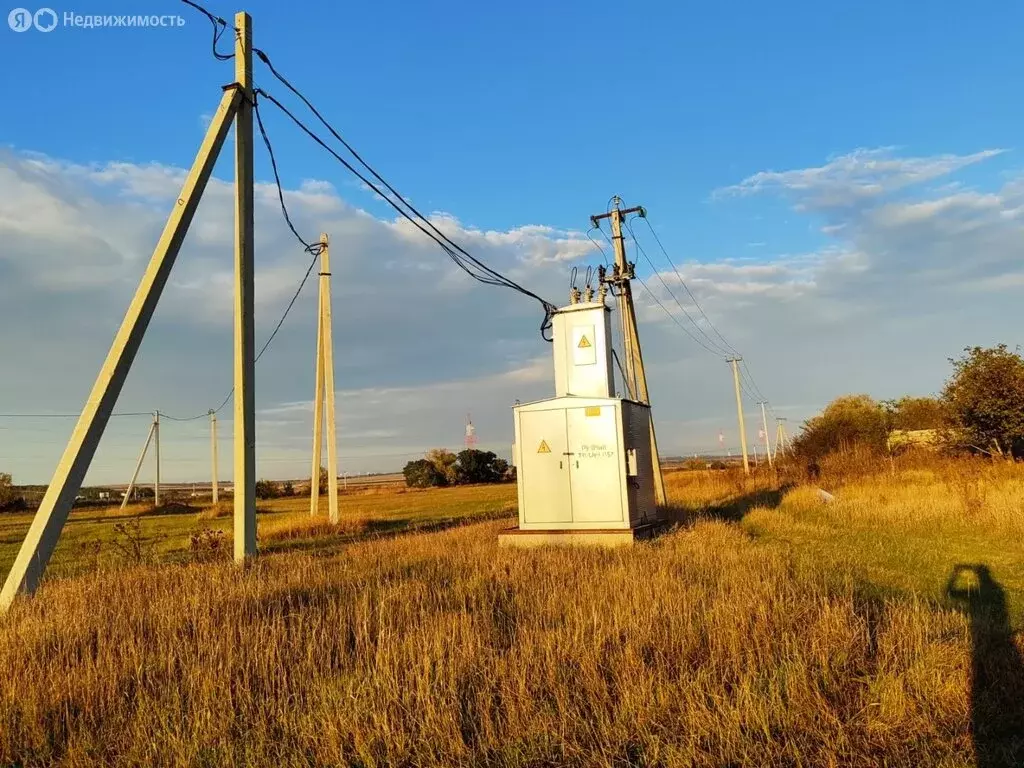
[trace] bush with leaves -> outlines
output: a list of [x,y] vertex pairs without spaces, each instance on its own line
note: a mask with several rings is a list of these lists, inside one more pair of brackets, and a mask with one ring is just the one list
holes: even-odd
[[1024,456],[1024,358],[1016,351],[1010,352],[1004,343],[992,348],[965,348],[963,357],[949,360],[955,369],[943,392],[943,398],[965,445],[998,455]]
[[940,399],[932,397],[922,397],[906,396],[896,400],[883,401],[881,404],[888,416],[888,425],[890,429],[905,431],[932,430],[941,430],[949,425],[949,414],[946,404]]
[[464,484],[497,483],[503,481],[508,468],[508,463],[504,460],[497,457],[493,452],[474,449],[467,449],[460,452],[457,458],[456,471],[457,483]]
[[448,484],[446,480],[438,470],[434,463],[425,458],[406,463],[403,474],[408,487],[419,488],[437,487]]
[[267,480],[258,480],[255,485],[255,495],[257,499],[270,499],[275,498],[280,495],[277,483]]
[[458,480],[457,456],[452,452],[442,448],[436,448],[427,452],[426,459],[433,464],[443,479],[442,485],[454,485]]
[[889,418],[884,407],[867,395],[850,395],[836,398],[820,414],[805,422],[801,433],[793,442],[793,447],[797,455],[812,461],[816,461],[831,453],[859,450],[881,453],[886,450]]
[[11,473],[0,473],[0,512],[9,511],[20,511],[27,508],[27,504],[24,497],[14,492]]

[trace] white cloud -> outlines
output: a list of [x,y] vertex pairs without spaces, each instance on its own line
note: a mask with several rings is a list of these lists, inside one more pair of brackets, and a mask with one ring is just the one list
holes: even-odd
[[[478,402],[483,424],[494,393],[505,392],[497,423],[504,429],[513,396],[486,373],[506,371],[500,378],[510,387],[530,391],[533,360],[549,349],[537,333],[542,312],[537,302],[506,289],[481,285],[468,279],[428,238],[401,222],[379,219],[344,202],[328,182],[308,180],[284,193],[296,227],[309,241],[324,231],[331,235],[337,374],[342,423],[365,418],[392,419],[398,402],[416,402],[413,392],[433,392],[439,403],[432,408],[435,428],[444,413],[457,430],[463,410]],[[4,152],[0,154],[0,299],[6,311],[0,344],[13,373],[0,382],[1,410],[44,412],[78,410],[182,184],[182,169],[123,163],[80,165],[41,156]],[[134,408],[188,415],[218,404],[230,387],[233,226],[233,201],[230,183],[211,179],[120,401]],[[448,215],[435,217],[446,233],[484,261],[544,296],[564,292],[565,274],[557,259],[590,252],[590,241],[547,228],[528,225],[505,232],[470,229]],[[295,290],[310,259],[283,226],[275,185],[256,185],[256,301],[258,346],[266,339]],[[261,407],[297,401],[311,392],[316,269],[305,291],[260,366],[257,394]],[[354,432],[369,441],[360,450],[381,452],[372,443],[398,430],[428,447],[436,440],[409,421],[399,427],[365,425]],[[260,423],[270,449],[308,440],[293,433],[298,423],[267,413]],[[29,461],[36,480],[47,472]],[[480,391],[482,400],[457,382]]]
[[900,157],[895,155],[895,147],[860,149],[832,158],[823,166],[785,171],[760,171],[731,186],[716,191],[716,196],[745,195],[776,191],[790,195],[796,200],[798,209],[844,207],[919,183],[942,177],[968,166],[1001,154],[1003,149],[988,149],[967,155],[946,154],[926,157]]
[[[718,194],[722,206],[734,195],[778,194],[824,221],[821,248],[780,253],[741,246],[743,258],[680,262],[678,271],[715,325],[743,354],[764,390],[795,427],[810,406],[849,391],[869,391],[881,397],[936,390],[946,373],[946,358],[966,344],[1020,341],[1012,335],[1023,325],[1015,290],[1024,276],[1024,182],[1012,178],[996,189],[977,191],[947,177],[998,152],[913,158],[888,150],[859,150],[814,168],[757,174]],[[340,454],[349,470],[393,468],[435,444],[459,447],[466,413],[471,411],[483,446],[500,449],[511,441],[510,404],[551,394],[550,347],[539,339],[540,307],[516,292],[471,282],[430,240],[402,219],[381,219],[342,200],[334,185],[310,178],[284,194],[296,228],[310,241],[324,231],[331,235]],[[6,368],[0,383],[0,411],[75,411],[81,406],[179,189],[183,170],[154,165],[68,163],[38,155],[0,153],[0,349]],[[120,400],[120,408],[191,415],[218,404],[231,386],[232,185],[212,179]],[[638,310],[662,447],[669,454],[716,446],[718,428],[734,420],[729,367],[693,343],[638,286]],[[315,322],[315,276],[256,372],[260,473],[280,478],[308,473]],[[569,266],[598,261],[586,235],[534,223],[487,231],[436,211],[433,223],[478,258],[558,304],[566,294]],[[309,262],[283,224],[275,185],[259,184],[256,190],[257,344],[268,336]],[[49,424],[22,430],[0,429],[0,456],[18,479],[45,481],[69,431]],[[205,421],[168,423],[165,432],[166,478],[191,479],[205,472]],[[124,479],[145,436],[144,420],[112,423],[90,480]],[[660,275],[705,332],[716,337],[671,270]],[[658,299],[696,334],[658,278],[646,278]],[[223,437],[230,436],[230,409],[224,409]],[[807,221],[793,221],[803,236]]]

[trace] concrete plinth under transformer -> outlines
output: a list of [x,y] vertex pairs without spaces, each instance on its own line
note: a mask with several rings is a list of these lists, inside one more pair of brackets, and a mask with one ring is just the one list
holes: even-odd
[[624,529],[580,529],[558,530],[524,530],[520,528],[509,529],[498,535],[498,546],[527,548],[541,546],[595,546],[612,547],[632,544],[637,541],[653,539],[665,526],[661,521]]

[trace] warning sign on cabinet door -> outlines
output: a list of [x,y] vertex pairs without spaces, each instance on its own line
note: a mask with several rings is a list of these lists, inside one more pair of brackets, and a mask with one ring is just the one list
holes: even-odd
[[591,324],[574,326],[572,330],[572,353],[574,365],[592,365],[597,363],[597,351],[595,345],[596,340],[595,331],[595,326]]
[[549,447],[545,440],[542,439],[538,448],[537,451],[538,454],[543,453],[549,453],[551,452]]

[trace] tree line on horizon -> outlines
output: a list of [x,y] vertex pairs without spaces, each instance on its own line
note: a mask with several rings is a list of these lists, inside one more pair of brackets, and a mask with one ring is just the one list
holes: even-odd
[[408,487],[422,488],[474,484],[497,483],[511,481],[515,476],[515,470],[510,468],[508,462],[500,458],[494,452],[475,449],[466,449],[456,454],[446,449],[436,448],[427,452],[424,458],[408,462],[403,469],[403,475]]
[[[918,444],[954,453],[975,453],[1013,460],[1024,458],[1024,361],[1018,348],[1012,351],[1004,343],[993,347],[966,347],[959,358],[949,358],[953,371],[939,394],[925,397],[906,396],[896,400],[877,400],[866,394],[845,395],[835,399],[818,415],[806,421],[793,443],[795,456],[814,463],[830,454],[856,450],[889,454]],[[927,431],[921,440],[893,439]]]

